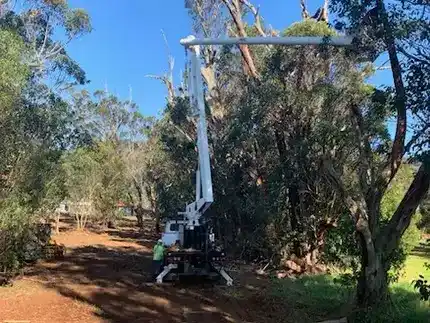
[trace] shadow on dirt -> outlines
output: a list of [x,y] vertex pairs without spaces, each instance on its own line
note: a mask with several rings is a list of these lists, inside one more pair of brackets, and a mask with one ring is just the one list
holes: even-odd
[[[62,295],[95,306],[94,314],[106,321],[115,323],[132,322],[242,322],[244,316],[235,298],[223,295],[219,287],[188,286],[184,288],[178,286],[149,284],[152,259],[151,254],[131,246],[116,246],[94,245],[90,246],[71,248],[66,254],[63,260],[55,262],[45,262],[33,267],[26,276],[32,276],[42,281],[44,285],[57,291]],[[121,230],[112,230],[108,232],[112,240],[125,242],[129,240],[145,246],[152,246],[153,242],[148,239],[147,234],[131,228],[125,228]]]
[[130,228],[126,228],[122,230],[111,230],[107,231],[108,235],[112,237],[112,241],[122,242],[126,241],[127,242],[134,242],[139,244],[147,248],[152,249],[154,245],[154,241],[155,241],[159,238],[150,231],[146,232],[142,230],[135,230]]

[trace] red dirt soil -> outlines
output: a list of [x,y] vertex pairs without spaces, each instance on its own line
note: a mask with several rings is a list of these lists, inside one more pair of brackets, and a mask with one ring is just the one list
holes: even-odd
[[268,283],[260,281],[253,275],[235,277],[236,287],[229,288],[219,287],[156,285],[146,283],[150,277],[151,261],[151,248],[153,244],[153,224],[149,222],[146,230],[142,232],[136,229],[134,221],[129,221],[118,229],[110,229],[103,233],[67,230],[54,236],[55,241],[66,246],[66,254],[64,259],[49,262],[42,261],[27,269],[23,277],[15,281],[12,287],[0,288],[0,322],[62,323],[75,322],[95,323],[102,322],[190,322],[281,322],[274,315],[262,307],[263,303],[259,296],[263,294],[258,290]]

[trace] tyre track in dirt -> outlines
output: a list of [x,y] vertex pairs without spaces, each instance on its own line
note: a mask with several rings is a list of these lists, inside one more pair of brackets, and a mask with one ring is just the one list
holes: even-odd
[[66,231],[55,237],[56,242],[65,244],[67,252],[63,260],[51,262],[43,261],[26,270],[25,277],[17,281],[14,286],[0,291],[0,322],[7,320],[25,320],[31,322],[85,322],[89,323],[108,322],[209,322],[249,322],[249,312],[242,309],[243,303],[230,296],[222,288],[193,286],[182,288],[177,286],[146,284],[150,276],[151,262],[151,250],[154,238],[152,227],[148,225],[147,229],[142,232],[131,225],[114,230],[109,230],[105,233]]

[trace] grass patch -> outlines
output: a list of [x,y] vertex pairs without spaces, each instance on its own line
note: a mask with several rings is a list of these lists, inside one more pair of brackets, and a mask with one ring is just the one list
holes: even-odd
[[[425,263],[430,263],[430,258],[427,256],[416,254],[411,254],[407,259],[405,263],[405,267],[402,272],[402,274],[399,278],[399,283],[407,283],[411,284],[413,280],[415,280],[421,275],[426,276],[430,276],[430,272],[424,267]],[[430,277],[429,278],[430,281]]]
[[296,279],[291,279],[273,280],[273,295],[279,297],[288,301],[286,302],[298,309],[306,311],[311,319],[316,320],[320,320],[338,316],[338,314],[346,313],[346,307],[351,299],[354,289],[350,287],[342,286],[333,281],[334,277],[329,275],[317,275],[315,276],[306,276]]
[[[315,322],[320,320],[338,318],[346,316],[350,313],[352,303],[355,291],[355,287],[349,287],[338,284],[334,280],[337,275],[319,275],[315,276],[306,276],[296,279],[273,279],[273,285],[272,290],[273,296],[281,298],[288,304],[299,310],[308,314],[309,321]],[[430,261],[429,255],[426,252],[409,256],[405,264],[403,275],[399,278],[399,282],[390,287],[391,296],[389,303],[369,315],[369,317],[363,319],[364,322],[390,322],[397,323],[412,322],[416,323],[423,322],[430,322],[430,304],[421,301],[417,291],[413,289],[412,281],[418,278],[419,274],[423,275],[430,280],[430,272],[424,268],[424,264]]]

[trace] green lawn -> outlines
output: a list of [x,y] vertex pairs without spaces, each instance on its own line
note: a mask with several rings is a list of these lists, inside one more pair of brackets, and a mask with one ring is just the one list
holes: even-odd
[[419,277],[419,275],[429,276],[430,281],[430,271],[426,270],[424,266],[425,262],[430,263],[430,257],[426,257],[419,255],[414,254],[409,256],[406,262],[404,272],[403,270],[402,275],[399,279],[399,283],[410,283]]
[[[335,275],[319,275],[317,276],[306,276],[299,279],[293,279],[273,280],[273,295],[282,299],[299,310],[306,313],[308,317],[303,318],[303,322],[314,322],[325,319],[338,318],[348,315],[354,295],[354,288],[343,286],[335,282]],[[421,322],[430,322],[430,304],[421,301],[417,291],[413,290],[412,281],[421,274],[430,279],[430,272],[424,268],[424,263],[430,262],[430,252],[421,250],[409,256],[406,262],[403,274],[400,278],[398,283],[391,285],[391,303],[372,315],[366,322],[412,322],[416,323]]]

